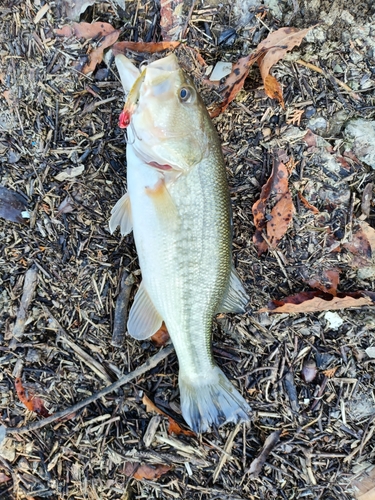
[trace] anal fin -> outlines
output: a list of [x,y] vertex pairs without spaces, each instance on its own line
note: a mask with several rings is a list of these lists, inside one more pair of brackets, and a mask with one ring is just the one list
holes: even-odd
[[133,224],[132,219],[130,198],[127,192],[117,201],[111,212],[111,217],[109,223],[109,227],[111,234],[116,230],[117,226],[120,226],[120,231],[123,236],[129,234],[132,230]]
[[128,333],[134,338],[140,340],[144,340],[149,338],[160,329],[163,320],[155,308],[142,282],[137,292],[129,314],[127,325]]
[[246,306],[249,302],[249,298],[237,273],[237,272],[232,264],[228,289],[225,295],[221,304],[218,309],[217,313],[242,313],[246,311]]

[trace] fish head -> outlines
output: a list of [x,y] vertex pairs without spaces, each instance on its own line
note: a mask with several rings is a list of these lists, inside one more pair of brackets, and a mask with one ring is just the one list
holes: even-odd
[[150,165],[161,170],[173,170],[186,173],[201,161],[207,153],[209,146],[209,138],[205,131],[205,122],[208,118],[207,110],[193,83],[192,79],[180,68],[177,58],[173,53],[166,57],[152,62],[144,68],[135,81],[129,93],[120,121],[124,126],[128,126],[128,132],[137,155]]

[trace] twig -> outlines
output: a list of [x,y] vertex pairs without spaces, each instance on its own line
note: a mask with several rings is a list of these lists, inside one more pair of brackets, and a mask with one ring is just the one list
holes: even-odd
[[324,76],[328,79],[332,78],[335,82],[350,94],[352,98],[356,100],[360,100],[361,99],[348,85],[343,82],[332,76],[327,74],[325,71],[318,67],[310,63],[308,63],[300,59],[295,62],[323,75]]
[[126,270],[124,270],[121,278],[120,291],[117,298],[116,303],[114,317],[113,328],[113,332],[112,336],[111,345],[117,347],[122,347],[124,342],[125,335],[126,329],[127,315],[127,311],[130,295],[134,282],[133,276],[129,274]]
[[25,325],[27,316],[27,312],[31,302],[37,283],[37,269],[34,264],[26,273],[24,283],[23,292],[17,316],[16,322],[13,329],[13,340],[11,343],[10,347],[14,349],[14,344],[16,340],[20,339],[23,335],[25,329]]
[[56,413],[42,420],[37,421],[19,428],[6,428],[6,435],[17,435],[43,428],[53,422],[60,420],[69,415],[76,412],[81,409],[114,391],[138,377],[142,375],[159,364],[163,360],[174,351],[173,345],[169,345],[156,354],[150,358],[142,365],[130,373],[123,376],[112,384],[106,387],[89,397],[70,407]]

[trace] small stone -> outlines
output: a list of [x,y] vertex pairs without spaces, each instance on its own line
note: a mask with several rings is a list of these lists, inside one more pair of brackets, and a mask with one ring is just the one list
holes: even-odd
[[365,351],[367,355],[371,358],[375,358],[375,347],[368,347]]
[[337,330],[344,322],[342,318],[340,317],[338,313],[330,311],[328,311],[324,316],[329,325],[332,330]]
[[319,115],[316,115],[310,119],[307,126],[311,130],[315,133],[319,135],[323,135],[327,132],[328,124],[327,120],[323,117]]

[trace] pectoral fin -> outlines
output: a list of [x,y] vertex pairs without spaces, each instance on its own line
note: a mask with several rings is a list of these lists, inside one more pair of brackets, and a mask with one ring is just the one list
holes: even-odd
[[152,201],[159,216],[162,221],[165,221],[169,224],[174,224],[178,222],[178,213],[177,208],[169,192],[164,178],[160,178],[156,184],[152,187],[146,187],[146,192],[149,197]]
[[141,340],[147,339],[159,330],[162,324],[162,318],[156,310],[142,282],[137,292],[132,306],[129,315],[127,326],[129,334],[134,338]]
[[117,226],[120,226],[120,231],[123,236],[129,234],[132,230],[133,225],[132,221],[131,206],[130,200],[128,192],[121,197],[113,208],[111,212],[111,217],[109,223],[109,227],[111,234],[116,230]]
[[249,298],[234,267],[232,266],[229,283],[229,287],[217,312],[228,313],[241,313],[245,312],[246,308]]

